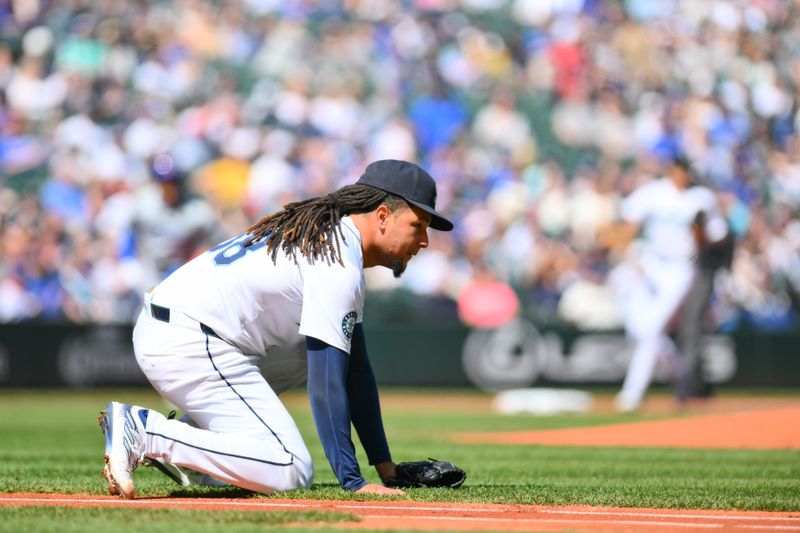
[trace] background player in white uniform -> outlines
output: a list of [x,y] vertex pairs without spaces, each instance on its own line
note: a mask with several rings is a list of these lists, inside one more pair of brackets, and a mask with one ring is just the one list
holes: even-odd
[[612,284],[616,289],[622,309],[626,332],[634,343],[634,350],[622,388],[616,399],[617,408],[622,411],[631,411],[639,407],[649,386],[658,357],[666,357],[677,380],[685,375],[684,362],[668,333],[671,321],[680,307],[691,285],[695,271],[694,257],[697,251],[692,226],[699,212],[705,213],[705,230],[710,240],[717,241],[725,236],[726,226],[720,214],[714,193],[706,187],[692,186],[688,163],[684,159],[676,158],[668,164],[666,176],[643,184],[622,201],[621,217],[630,227],[631,234],[638,230],[641,236],[628,247],[626,260],[611,273]]
[[364,294],[363,267],[386,266],[399,276],[413,256],[428,244],[427,227],[449,231],[453,225],[435,211],[436,184],[424,170],[410,162],[387,160],[371,163],[357,182],[325,196],[291,204],[251,226],[246,233],[218,245],[184,265],[148,293],[132,337],[137,361],[154,388],[165,398],[185,412],[194,424],[166,418],[156,411],[111,401],[99,420],[106,436],[105,471],[111,493],[135,498],[132,471],[146,459],[192,469],[238,487],[265,493],[311,486],[314,472],[309,453],[295,424],[276,394],[307,378],[310,403],[323,449],[341,486],[347,490],[371,493],[400,494],[399,490],[367,483],[361,475],[350,433],[351,421],[370,461],[383,481],[394,479],[395,471],[383,428],[376,384],[368,358],[362,325]]

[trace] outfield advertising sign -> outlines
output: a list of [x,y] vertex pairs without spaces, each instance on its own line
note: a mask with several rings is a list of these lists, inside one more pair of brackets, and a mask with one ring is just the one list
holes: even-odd
[[109,327],[93,327],[75,333],[66,337],[59,347],[57,355],[57,366],[59,378],[67,385],[75,387],[86,387],[94,385],[107,385],[146,384],[147,380],[141,371],[135,359],[130,335],[127,328]]
[[0,344],[0,385],[9,383],[9,362],[10,358],[7,350]]
[[[475,387],[490,390],[546,385],[566,386],[597,385],[617,386],[623,381],[632,348],[621,331],[589,332],[561,326],[540,325],[529,319],[521,318],[495,329],[471,329],[455,321],[445,322],[370,321],[365,327],[370,356],[379,384],[386,386],[412,386]],[[0,387],[63,386],[76,387],[148,385],[135,360],[131,341],[132,325],[84,325],[0,324]],[[740,331],[730,335],[714,334],[705,338],[703,353],[708,381],[721,386],[800,387],[800,361],[796,347],[800,345],[800,332],[776,333]],[[669,369],[661,363],[653,377],[656,384],[669,382]]]
[[[498,390],[530,386],[543,381],[550,383],[575,385],[584,383],[617,384],[624,378],[630,361],[633,345],[621,332],[579,332],[567,349],[563,331],[553,330],[540,332],[530,320],[520,318],[494,329],[475,329],[469,332],[463,345],[462,358],[464,372],[472,384],[487,390]],[[711,335],[704,339],[702,354],[707,382],[714,384],[723,384],[731,381],[736,374],[737,366],[735,340],[729,336]],[[673,374],[665,361],[658,361],[653,377],[654,383],[669,383]]]

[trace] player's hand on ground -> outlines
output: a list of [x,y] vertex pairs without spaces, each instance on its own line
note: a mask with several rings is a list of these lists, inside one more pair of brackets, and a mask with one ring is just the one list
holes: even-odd
[[379,484],[368,484],[355,491],[355,492],[363,494],[393,495],[404,495],[405,493],[403,490],[390,488]]

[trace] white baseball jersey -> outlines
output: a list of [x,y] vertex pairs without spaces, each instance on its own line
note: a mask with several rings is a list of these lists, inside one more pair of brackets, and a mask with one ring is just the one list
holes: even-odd
[[690,259],[695,250],[695,242],[691,232],[691,223],[698,212],[704,211],[708,214],[707,231],[712,241],[724,237],[725,228],[717,207],[716,199],[712,191],[705,187],[697,186],[681,191],[666,177],[644,184],[622,201],[620,210],[622,218],[626,221],[644,225],[644,237],[646,252],[653,253],[664,259]]
[[363,307],[365,288],[360,233],[350,218],[342,217],[341,259],[345,266],[324,259],[312,261],[297,252],[297,262],[280,248],[274,263],[263,241],[246,248],[241,245],[249,235],[243,234],[217,245],[184,265],[157,286],[151,294],[152,303],[178,310],[209,327],[223,339],[236,346],[243,354],[258,355],[297,353],[305,357],[305,336],[311,336],[349,353],[354,326],[363,320]]

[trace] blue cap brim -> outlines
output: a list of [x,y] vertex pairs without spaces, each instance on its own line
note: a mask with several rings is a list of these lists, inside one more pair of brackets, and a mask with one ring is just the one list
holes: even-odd
[[429,227],[439,231],[451,231],[454,227],[453,223],[426,204],[406,199],[407,202],[432,215],[432,219]]

